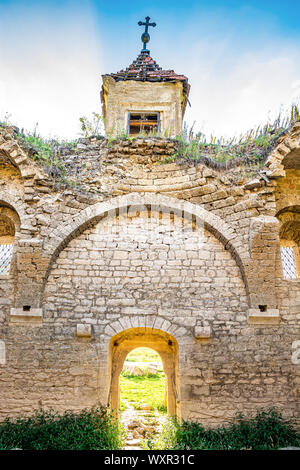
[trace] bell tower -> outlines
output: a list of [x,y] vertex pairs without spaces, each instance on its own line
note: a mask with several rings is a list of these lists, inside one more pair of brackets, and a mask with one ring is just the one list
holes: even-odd
[[131,136],[148,134],[152,132],[158,132],[161,136],[171,137],[180,133],[190,88],[187,77],[176,73],[172,70],[164,70],[155,62],[146,46],[150,39],[148,30],[150,26],[155,27],[157,23],[150,23],[150,17],[146,16],[145,22],[139,21],[138,26],[146,26],[141,38],[143,47],[136,60],[124,70],[102,76],[103,83],[101,93],[101,98],[106,134],[115,135],[122,131]]

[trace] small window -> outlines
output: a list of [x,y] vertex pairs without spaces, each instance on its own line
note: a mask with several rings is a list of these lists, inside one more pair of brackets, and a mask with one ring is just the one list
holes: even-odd
[[9,272],[10,265],[12,257],[13,251],[13,242],[8,244],[2,244],[0,240],[0,275],[7,275]]
[[281,247],[281,256],[283,272],[283,275],[285,279],[297,279],[297,273],[295,255],[293,247]]
[[10,209],[4,207],[0,207],[0,275],[5,275],[9,274],[10,267],[13,254],[14,239],[15,233],[15,228]]
[[128,132],[130,136],[134,136],[139,134],[144,133],[148,134],[152,132],[160,132],[160,113],[156,112],[152,113],[134,113],[130,112],[128,118]]

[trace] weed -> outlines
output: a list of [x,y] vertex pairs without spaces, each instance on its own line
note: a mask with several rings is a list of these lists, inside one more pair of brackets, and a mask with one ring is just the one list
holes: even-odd
[[124,429],[120,425],[107,408],[99,406],[89,410],[84,410],[79,413],[69,412],[66,411],[62,416],[52,411],[45,411],[41,410],[33,416],[29,418],[18,418],[14,420],[7,419],[0,423],[0,449],[7,449],[20,448],[23,450],[91,450],[120,449],[123,444],[125,435]]
[[92,117],[90,118],[83,116],[79,118],[80,123],[81,127],[81,132],[85,138],[96,135],[99,135],[99,133],[103,133],[104,129],[103,127],[104,121],[104,117],[96,112],[92,112]]
[[62,171],[65,169],[63,164],[56,155],[53,146],[39,136],[19,134],[17,134],[18,139],[22,142],[23,146],[29,150],[29,155],[35,160],[41,161],[43,163],[52,168],[54,167]]
[[126,410],[128,408],[125,401],[121,399],[120,400],[119,407],[119,411],[121,411],[121,412]]
[[234,423],[228,426],[223,426],[216,428],[205,428],[199,423],[185,421],[181,424],[174,422],[173,436],[171,440],[173,443],[171,448],[176,449],[202,450],[273,450],[287,446],[300,446],[300,432],[294,426],[293,422],[283,418],[281,414],[274,408],[266,411],[262,410],[258,411],[255,417],[246,417],[241,414],[237,415]]
[[171,417],[167,417],[165,423],[162,427],[162,432],[158,435],[151,439],[145,440],[142,442],[142,446],[143,450],[166,450],[177,449],[177,440],[178,430],[180,426],[175,419]]
[[235,166],[244,165],[252,167],[258,167],[263,165],[266,158],[274,146],[279,136],[290,126],[295,122],[300,120],[300,114],[298,106],[293,104],[290,114],[283,116],[281,114],[271,123],[252,129],[236,138],[227,139],[223,137],[219,138],[211,134],[209,142],[203,133],[194,134],[193,130],[193,126],[189,129],[185,124],[182,132],[175,137],[176,149],[175,153],[165,159],[162,163],[168,163],[176,161],[186,161],[190,163],[203,163],[213,168],[222,169],[226,169]]

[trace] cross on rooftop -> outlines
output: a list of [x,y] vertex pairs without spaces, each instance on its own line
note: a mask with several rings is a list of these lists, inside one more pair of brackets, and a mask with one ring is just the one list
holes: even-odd
[[138,24],[140,26],[145,26],[145,30],[142,35],[141,38],[141,39],[143,43],[143,47],[142,52],[149,52],[146,48],[146,44],[149,42],[150,38],[150,36],[148,32],[148,27],[150,26],[155,27],[156,25],[156,23],[155,22],[151,23],[148,21],[150,21],[150,17],[148,16],[145,18],[146,22],[139,21]]

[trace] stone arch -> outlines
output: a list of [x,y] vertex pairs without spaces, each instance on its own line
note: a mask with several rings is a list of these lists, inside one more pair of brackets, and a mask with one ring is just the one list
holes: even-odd
[[151,205],[155,208],[161,208],[169,210],[175,210],[194,218],[206,229],[216,237],[231,254],[239,268],[247,293],[248,295],[248,284],[245,269],[245,264],[244,260],[248,258],[249,254],[246,250],[242,240],[240,239],[235,230],[214,213],[208,211],[201,206],[189,202],[158,194],[147,193],[143,194],[139,193],[130,193],[132,194],[116,197],[105,202],[97,203],[83,210],[75,217],[71,217],[61,226],[56,228],[50,233],[48,238],[44,243],[44,255],[50,259],[45,277],[46,282],[52,266],[59,254],[67,245],[70,241],[79,235],[90,226],[96,223],[111,212],[118,210],[125,207],[144,206]]
[[277,145],[271,153],[268,158],[265,166],[268,167],[268,177],[278,177],[286,175],[285,170],[288,169],[300,169],[300,122],[296,122],[292,127],[277,140]]
[[14,227],[13,232],[14,230],[14,235],[18,232],[19,232],[21,226],[20,219],[19,215],[16,210],[9,205],[5,204],[1,199],[0,201],[0,215],[6,217]]
[[110,405],[116,416],[117,415],[120,395],[119,378],[125,359],[129,352],[138,347],[149,347],[157,352],[161,357],[167,380],[167,393],[168,411],[169,415],[180,418],[180,399],[179,376],[178,353],[178,343],[175,337],[161,329],[142,327],[135,327],[123,330],[111,337],[109,344],[109,372],[108,377],[109,379],[107,404]]
[[281,223],[280,228],[280,239],[289,240],[293,241],[300,246],[300,212],[284,212],[279,219]]
[[300,220],[300,200],[299,204],[295,204],[294,200],[289,202],[289,204],[285,205],[282,204],[277,212],[276,216],[280,223],[279,234],[281,239],[289,239],[294,240],[298,245],[300,241],[299,231],[298,229],[293,230],[293,226],[299,226]]
[[14,129],[7,127],[5,130],[6,134],[6,138],[0,138],[0,153],[4,154],[12,164],[14,167],[18,169],[22,178],[30,178],[35,176],[44,177],[46,176],[29,158],[19,144],[17,140],[14,139]]
[[18,237],[20,229],[20,220],[17,212],[8,205],[0,201],[0,273],[5,275],[9,274],[12,268],[15,264],[14,253],[15,240],[17,236]]
[[7,194],[3,194],[1,191],[0,194],[0,207],[3,208],[8,208],[10,211],[10,216],[14,222],[18,232],[20,231],[22,226],[25,222],[25,215],[24,210],[21,204],[13,200],[14,199]]
[[135,315],[132,317],[122,317],[106,326],[105,331],[105,335],[109,338],[113,335],[118,334],[127,329],[135,328],[150,329],[162,329],[166,333],[172,335],[178,342],[180,338],[187,337],[189,333],[188,329],[180,325],[177,325],[164,318],[160,316],[154,315],[145,315],[142,311],[140,315]]
[[294,195],[289,195],[289,197],[285,197],[277,201],[276,204],[277,211],[276,215],[277,219],[279,215],[283,213],[289,211],[295,212],[296,208],[300,206],[300,195],[292,194]]
[[[279,236],[280,234],[281,258],[283,271],[284,271],[284,267],[287,262],[287,260],[284,254],[284,250],[290,251],[290,263],[293,265],[292,270],[296,273],[293,275],[300,279],[300,204],[298,205],[290,205],[282,209],[277,213],[277,217],[280,223]],[[292,262],[292,258],[295,260]]]

